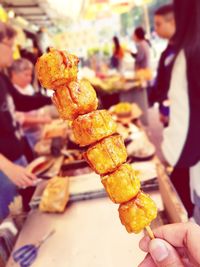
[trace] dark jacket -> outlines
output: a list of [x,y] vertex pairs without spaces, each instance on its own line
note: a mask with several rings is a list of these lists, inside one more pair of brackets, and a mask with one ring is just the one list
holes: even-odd
[[173,65],[175,56],[175,49],[173,45],[172,44],[168,44],[167,48],[163,51],[160,58],[158,67],[157,71],[157,75],[154,87],[153,88],[150,98],[151,98],[151,102],[157,102],[161,104],[162,104],[162,102],[168,98],[167,96],[170,85],[171,75]]

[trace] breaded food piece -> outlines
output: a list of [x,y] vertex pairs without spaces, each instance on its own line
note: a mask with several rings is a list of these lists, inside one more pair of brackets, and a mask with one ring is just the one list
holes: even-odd
[[105,188],[111,200],[115,203],[121,203],[126,202],[135,197],[138,193],[140,189],[140,182],[139,178],[137,178],[133,169],[128,163],[121,165],[116,171],[110,174],[101,177],[101,181]]
[[117,129],[117,125],[113,120],[110,114],[105,110],[97,110],[84,115],[78,116],[78,118],[77,119],[73,121],[72,128],[75,139],[75,142],[81,146],[87,146],[115,133],[116,133]]
[[55,105],[56,106],[60,116],[63,119],[69,120],[73,120],[80,115],[96,110],[98,105],[98,101],[97,99],[96,92],[89,82],[85,80],[83,80],[79,82],[72,82],[67,85],[69,86],[60,86],[58,90],[54,93],[52,100]]
[[84,155],[85,158],[88,163],[91,167],[97,174],[104,175],[111,172],[115,171],[118,167],[126,161],[127,155],[126,149],[124,143],[124,142],[121,136],[117,134],[110,136],[89,147],[89,148]]
[[42,197],[39,207],[40,210],[44,212],[63,212],[69,199],[69,179],[57,176],[49,180],[47,186],[44,191]]
[[38,59],[36,65],[36,71],[38,79],[43,87],[55,90],[57,90],[59,86],[66,84],[72,81],[77,81],[78,65],[79,60],[77,56],[70,54],[65,51],[59,51],[55,49],[51,48],[49,52],[44,54],[39,58]]
[[119,211],[119,215],[121,222],[126,228],[126,230],[130,233],[136,233],[136,234],[143,230],[145,227],[150,225],[151,221],[155,219],[157,215],[157,208],[154,202],[150,197],[150,196],[140,191],[136,197],[129,201],[120,205],[118,211]]

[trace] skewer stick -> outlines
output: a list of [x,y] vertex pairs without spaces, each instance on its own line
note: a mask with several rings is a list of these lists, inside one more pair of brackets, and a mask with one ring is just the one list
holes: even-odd
[[151,228],[149,227],[151,226],[147,226],[145,227],[148,234],[151,239],[155,239],[154,233],[153,232]]

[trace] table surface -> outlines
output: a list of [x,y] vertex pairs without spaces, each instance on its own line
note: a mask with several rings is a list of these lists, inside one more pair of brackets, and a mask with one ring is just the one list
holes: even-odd
[[[14,250],[26,244],[35,243],[43,237],[47,233],[54,229],[57,231],[40,249],[38,256],[32,267],[62,267],[66,266],[75,267],[136,267],[141,261],[145,255],[138,247],[139,241],[143,235],[142,233],[138,235],[132,234],[128,234],[125,229],[121,224],[118,214],[118,205],[114,204],[107,198],[102,198],[74,203],[68,206],[64,214],[46,214],[42,213],[37,210],[31,212],[26,221],[15,246]],[[11,267],[19,266],[10,258],[6,266]]]

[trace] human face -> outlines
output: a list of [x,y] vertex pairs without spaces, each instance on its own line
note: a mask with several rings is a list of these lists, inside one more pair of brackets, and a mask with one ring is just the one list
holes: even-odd
[[30,84],[32,80],[32,77],[33,69],[31,68],[27,69],[22,71],[16,72],[12,74],[12,82],[17,85],[21,87],[21,88],[25,88]]
[[13,51],[14,39],[12,39],[4,38],[0,43],[0,55],[4,55],[0,57],[0,68],[10,67],[12,65],[13,61]]
[[163,16],[159,15],[156,15],[154,18],[154,23],[155,31],[157,32],[158,36],[164,39],[171,39],[175,32],[175,21],[172,14],[170,15]]

